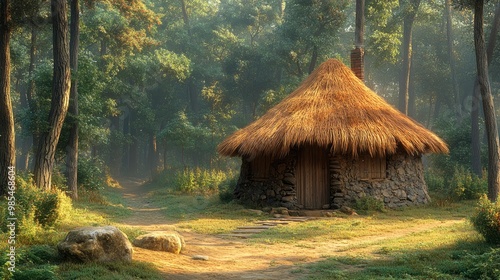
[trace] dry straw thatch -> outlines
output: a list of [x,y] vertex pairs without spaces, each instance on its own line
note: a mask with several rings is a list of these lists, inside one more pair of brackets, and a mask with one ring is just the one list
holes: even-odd
[[358,79],[350,69],[338,60],[330,59],[322,64],[291,94],[267,112],[260,118],[226,138],[218,147],[218,153],[227,156],[247,156],[251,158],[262,154],[281,157],[287,154],[291,147],[312,144],[331,149],[334,153],[349,154],[355,157],[361,153],[368,153],[373,156],[393,154],[399,146],[409,154],[432,153],[447,153],[448,149],[446,144],[436,135],[390,105]]

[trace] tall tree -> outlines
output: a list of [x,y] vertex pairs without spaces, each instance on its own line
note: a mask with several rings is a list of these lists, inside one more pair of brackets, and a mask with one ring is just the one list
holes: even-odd
[[485,44],[483,23],[484,19],[484,0],[476,0],[474,3],[474,40],[476,56],[477,75],[483,104],[483,107],[488,143],[488,198],[492,201],[496,201],[500,190],[500,147],[495,110],[488,74],[488,69],[487,56]]
[[69,114],[71,118],[70,127],[71,125],[67,149],[67,179],[68,187],[71,192],[72,199],[78,199],[78,181],[77,177],[78,169],[79,133],[79,128],[78,117],[79,113],[78,104],[78,92],[77,88],[78,84],[78,63],[79,41],[79,27],[80,17],[79,0],[71,0],[70,47],[70,64],[72,76],[71,82]]
[[52,95],[51,106],[48,119],[48,130],[42,134],[37,150],[34,172],[34,178],[38,187],[44,190],[50,190],[52,174],[54,166],[56,149],[65,117],[67,113],[69,103],[70,87],[70,71],[68,37],[67,5],[65,0],[51,0],[51,11],[53,30],[53,55],[54,59],[53,76]]
[[13,112],[10,93],[10,71],[11,67],[10,60],[10,38],[12,26],[10,11],[10,0],[0,0],[0,196],[5,195],[8,189],[9,175],[8,177],[9,168],[15,165],[15,137]]
[[412,54],[412,34],[414,21],[420,4],[420,0],[400,0],[400,6],[404,9],[403,32],[402,59],[402,66],[400,75],[399,88],[399,108],[403,113],[408,114],[408,106],[409,94],[410,74]]
[[[471,115],[471,137],[472,135],[471,144],[472,153],[471,160],[471,168],[474,173],[478,176],[482,176],[481,151],[481,139],[481,135],[479,131],[479,118],[480,104],[481,94],[479,88],[479,83],[476,77],[472,94]],[[491,63],[496,43],[496,39],[500,28],[500,3],[497,4],[494,18],[488,42],[487,51],[487,61],[488,65]]]
[[456,72],[454,52],[454,48],[453,44],[454,40],[452,22],[452,17],[451,0],[445,0],[445,7],[447,38],[447,43],[449,59],[449,64],[453,86],[453,90],[455,99],[456,112],[457,118],[460,124],[462,117],[462,113],[460,93],[458,83]]

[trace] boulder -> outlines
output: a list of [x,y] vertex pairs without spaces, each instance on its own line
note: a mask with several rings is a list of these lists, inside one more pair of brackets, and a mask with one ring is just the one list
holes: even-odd
[[125,261],[130,262],[132,258],[133,249],[131,244],[126,235],[114,226],[107,226],[103,227],[86,227],[78,228],[69,232],[64,240],[57,245],[57,248],[59,253],[63,259],[80,262],[102,262]]
[[153,232],[139,236],[134,240],[133,244],[138,247],[151,250],[158,251],[164,251],[176,254],[179,254],[185,247],[185,243],[184,239],[181,235],[176,232],[156,231],[158,232]]
[[357,213],[351,208],[346,206],[342,206],[340,209],[341,212],[348,215],[357,215]]

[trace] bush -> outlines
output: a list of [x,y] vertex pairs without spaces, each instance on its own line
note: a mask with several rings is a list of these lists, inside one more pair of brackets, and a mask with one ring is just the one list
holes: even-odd
[[494,248],[489,252],[479,255],[467,255],[467,269],[463,275],[469,279],[500,279],[500,248]]
[[383,201],[380,200],[370,196],[365,196],[355,201],[354,208],[359,211],[366,212],[378,211],[380,212],[384,211],[384,205]]
[[489,243],[496,244],[500,244],[500,202],[490,202],[484,194],[480,199],[477,207],[474,213],[471,218],[471,221],[474,227],[485,239]]
[[428,188],[428,190],[434,192],[442,194],[444,192],[448,192],[446,186],[447,185],[444,176],[436,174],[437,173],[429,171],[425,173],[425,180],[427,184]]
[[182,171],[175,174],[175,178],[174,183],[177,189],[183,193],[192,194],[214,194],[219,193],[220,188],[223,183],[229,178],[233,178],[232,172],[225,172],[218,170],[213,169],[209,170],[198,168],[193,169],[186,169]]
[[106,180],[106,176],[105,165],[103,161],[97,158],[79,157],[78,162],[78,179],[79,187],[85,190],[94,191],[100,190],[104,189]]
[[237,177],[233,176],[233,177],[227,179],[220,185],[219,190],[219,197],[220,201],[224,203],[228,203],[232,201],[234,198],[234,191],[235,187],[237,184]]
[[487,192],[487,176],[485,173],[482,177],[478,177],[465,167],[458,165],[456,165],[452,174],[449,178],[447,176],[431,171],[426,171],[425,178],[429,191],[430,191],[438,195],[440,199],[447,198],[454,200],[464,200],[477,199]]
[[487,180],[487,176],[483,176],[483,178],[478,177],[465,168],[461,166],[456,166],[454,172],[453,176],[449,183],[451,187],[451,196],[456,198],[460,200],[475,199],[479,198],[487,192],[488,185]]
[[[15,209],[15,213],[18,223],[18,229],[20,233],[20,237],[36,236],[38,227],[53,227],[71,208],[71,200],[62,191],[57,189],[51,192],[44,192],[37,188],[30,177],[24,177],[21,175],[16,177]],[[6,201],[1,201],[2,207],[0,207],[0,231],[7,231],[7,207],[3,207]]]

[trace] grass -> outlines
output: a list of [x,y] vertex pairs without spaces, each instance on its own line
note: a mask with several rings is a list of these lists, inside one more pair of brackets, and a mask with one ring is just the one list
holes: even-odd
[[250,213],[241,205],[234,202],[226,203],[222,203],[217,195],[212,196],[196,195],[188,195],[176,192],[169,189],[156,189],[159,187],[147,186],[151,191],[148,196],[155,206],[160,208],[166,220],[174,222],[178,228],[204,234],[215,234],[228,233],[240,226],[248,225],[259,219],[263,219],[265,217]]
[[[370,215],[350,216],[341,214],[335,217],[303,223],[295,223],[270,229],[248,239],[247,244],[256,246],[280,244],[294,247],[298,250],[311,250],[332,242],[331,252],[318,262],[306,264],[296,263],[290,271],[292,276],[303,279],[480,279],[497,279],[486,275],[496,275],[483,271],[494,270],[487,260],[497,258],[485,256],[491,249],[475,231],[467,220],[476,203],[472,201],[457,203],[447,203],[370,213]],[[77,264],[61,262],[55,250],[56,244],[63,239],[67,231],[79,226],[116,224],[133,214],[116,189],[107,188],[100,197],[92,193],[83,194],[81,200],[73,205],[66,216],[52,228],[44,228],[30,235],[17,247],[19,260],[17,266],[19,270],[12,279],[163,279],[157,270],[151,265],[134,261],[130,264],[117,263],[109,264]],[[207,234],[227,233],[239,226],[251,224],[256,221],[269,218],[246,211],[244,207],[235,203],[223,203],[215,196],[185,195],[154,185],[148,185],[146,189],[150,203],[159,208],[166,221],[173,222],[181,230]],[[132,239],[142,232],[136,228],[119,227]],[[6,240],[6,234],[0,234],[0,238]],[[5,246],[2,242],[0,250],[4,251]],[[4,261],[0,256],[0,264]]]
[[[23,224],[16,236],[16,271],[13,275],[6,270],[7,266],[0,268],[0,279],[31,279],[35,280],[68,279],[163,279],[160,273],[151,265],[134,261],[130,263],[119,263],[99,264],[95,263],[85,264],[77,264],[62,262],[57,253],[56,246],[66,235],[68,231],[78,227],[87,226],[94,226],[113,225],[116,219],[129,216],[132,212],[125,207],[122,197],[113,189],[107,188],[100,194],[92,192],[81,192],[80,200],[75,203],[68,202],[64,207],[64,213],[53,227],[42,227],[36,224],[28,223]],[[139,230],[127,227],[118,227],[132,239],[141,233]],[[0,247],[0,252],[7,252],[7,242],[1,242]],[[6,254],[1,254],[0,259],[0,264],[7,263]],[[7,233],[0,232],[0,240],[7,240]],[[6,200],[0,200],[0,207],[4,207]]]

